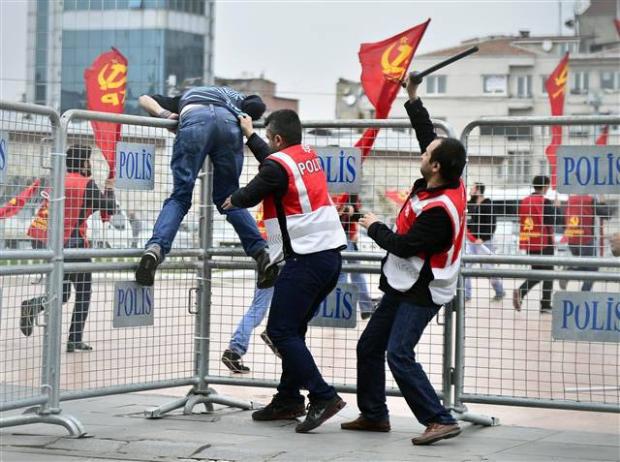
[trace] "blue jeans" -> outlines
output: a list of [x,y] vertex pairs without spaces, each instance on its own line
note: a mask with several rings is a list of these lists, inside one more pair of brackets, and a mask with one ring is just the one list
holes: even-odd
[[372,421],[384,421],[388,419],[388,409],[386,405],[385,380],[385,362],[386,350],[388,364],[401,392],[417,420],[424,425],[432,423],[450,424],[455,423],[454,418],[441,404],[435,391],[421,365],[416,362],[414,350],[426,326],[438,312],[439,308],[417,305],[385,294],[358,342],[357,349],[357,398],[358,406],[363,416]]
[[[360,312],[364,312],[371,313],[373,310],[373,304],[369,292],[365,276],[361,273],[345,273],[341,272],[337,283],[346,283],[348,275],[352,283],[357,285],[359,297],[359,306]],[[354,251],[358,250],[356,243],[351,241],[347,241],[347,250]]]
[[245,355],[249,345],[251,333],[262,321],[266,314],[272,299],[274,290],[272,286],[271,288],[263,289],[256,288],[252,302],[249,308],[240,321],[237,328],[232,337],[229,344],[229,349],[241,356]]
[[217,106],[210,105],[194,109],[182,116],[174,143],[171,164],[173,179],[173,191],[170,197],[166,200],[155,224],[152,237],[147,243],[147,247],[152,244],[158,244],[162,249],[164,255],[169,253],[180,224],[191,206],[193,189],[198,175],[208,154],[213,164],[213,201],[221,214],[225,214],[228,222],[232,225],[239,237],[247,255],[254,256],[266,246],[265,240],[261,237],[254,219],[246,209],[223,210],[221,206],[225,199],[239,188],[239,178],[243,165],[243,139],[237,118],[229,110]]
[[282,356],[282,373],[280,382],[277,388],[279,396],[288,400],[304,402],[299,389],[304,388],[308,390],[310,401],[332,399],[336,394],[335,389],[324,381],[305,342],[306,331],[313,314],[323,300],[336,286],[342,263],[341,255],[338,250],[329,250],[287,259],[276,282],[267,325],[267,333]]

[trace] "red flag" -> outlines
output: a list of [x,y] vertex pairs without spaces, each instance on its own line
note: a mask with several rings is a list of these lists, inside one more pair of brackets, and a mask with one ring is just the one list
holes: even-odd
[[618,35],[620,35],[620,19],[614,19],[614,22]]
[[387,198],[393,202],[398,206],[401,207],[405,202],[409,196],[410,190],[400,191],[393,189],[389,189],[391,190],[386,190],[384,194],[386,198]]
[[[602,129],[600,134],[596,141],[596,145],[608,145],[609,130],[609,126],[607,125],[602,128]],[[599,255],[604,257],[604,227],[601,219],[599,227]]]
[[[122,113],[124,109],[127,73],[127,59],[116,49],[112,47],[112,51],[103,53],[97,57],[90,67],[84,71],[87,100],[87,110],[115,113]],[[109,166],[109,178],[113,178],[115,174],[115,158],[116,144],[120,137],[121,126],[117,123],[91,121],[92,128],[95,136],[95,142],[100,149]]]
[[[548,95],[550,103],[552,116],[563,116],[566,85],[568,77],[568,65],[569,55],[567,52],[558,65],[547,80],[545,85]],[[551,143],[546,149],[546,155],[551,168],[551,188],[555,190],[556,182],[556,154],[557,148],[562,142],[562,126],[551,126]]]
[[[366,95],[371,103],[375,108],[375,118],[380,119],[387,118],[393,102],[400,89],[400,80],[404,78],[411,61],[431,19],[414,27],[382,41],[373,43],[362,43],[358,54],[362,68],[361,82]],[[371,128],[366,130],[355,146],[362,148],[362,154],[365,158],[374,143],[379,130]]]
[[28,200],[35,194],[38,189],[40,185],[40,179],[36,179],[32,184],[10,200],[0,208],[0,219],[8,218],[13,216],[20,212]]

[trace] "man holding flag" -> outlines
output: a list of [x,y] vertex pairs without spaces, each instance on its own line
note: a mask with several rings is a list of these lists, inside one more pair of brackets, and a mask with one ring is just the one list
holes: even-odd
[[[380,289],[385,293],[358,342],[357,349],[357,402],[361,413],[357,419],[341,424],[341,428],[347,430],[386,432],[391,430],[385,392],[385,366],[386,352],[388,364],[406,401],[419,422],[426,426],[424,434],[411,440],[414,445],[430,444],[440,440],[457,436],[462,431],[448,410],[442,406],[427,376],[415,358],[414,349],[426,327],[442,306],[452,300],[455,294],[461,259],[461,252],[465,230],[466,191],[461,177],[466,161],[465,149],[458,139],[437,138],[429,115],[417,95],[417,84],[409,79],[407,90],[409,98],[405,106],[423,153],[420,170],[423,177],[416,181],[397,219],[394,232],[369,212],[359,221],[374,241],[388,252],[382,264]],[[362,55],[368,49],[375,50],[381,64],[398,62],[389,58],[391,50],[406,43],[414,50],[428,23],[425,23],[379,44],[385,49],[363,44],[359,55],[364,66]],[[389,107],[400,87],[400,80],[405,75],[406,67],[399,70],[400,76],[389,75],[393,67],[383,66],[384,75],[378,94],[389,99]],[[399,61],[409,63],[411,55]],[[412,36],[417,38],[415,43],[407,41]]]

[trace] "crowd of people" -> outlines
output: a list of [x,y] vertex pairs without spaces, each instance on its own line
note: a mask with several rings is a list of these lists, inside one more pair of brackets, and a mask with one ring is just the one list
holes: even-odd
[[[251,369],[241,361],[248,349],[252,332],[268,316],[265,331],[259,335],[281,360],[282,374],[271,403],[251,415],[257,422],[305,417],[294,429],[301,433],[309,432],[340,411],[346,404],[333,387],[325,381],[305,341],[309,322],[325,296],[348,277],[358,287],[360,315],[368,321],[357,344],[357,419],[341,424],[343,430],[385,432],[391,429],[385,391],[385,361],[415,418],[427,428],[423,434],[412,439],[413,444],[422,445],[457,436],[462,431],[451,413],[443,406],[413,351],[428,324],[456,294],[463,249],[472,254],[494,254],[497,214],[493,202],[485,196],[485,184],[478,182],[471,186],[469,199],[461,176],[466,163],[465,147],[455,138],[438,138],[414,82],[408,81],[405,108],[421,148],[421,178],[415,181],[391,229],[373,213],[362,213],[359,195],[330,195],[323,169],[307,167],[319,164],[316,151],[302,144],[302,125],[295,111],[275,110],[265,118],[266,142],[254,131],[252,122],[262,117],[267,107],[258,95],[247,96],[226,87],[197,87],[177,96],[143,95],[139,103],[151,116],[178,120],[171,162],[173,190],[163,206],[135,273],[136,283],[153,286],[157,269],[170,251],[181,222],[190,208],[195,182],[207,156],[213,164],[213,202],[235,230],[246,254],[257,262],[257,280],[254,297],[220,359],[233,373],[247,373]],[[563,226],[571,254],[580,257],[596,256],[595,217],[610,217],[610,209],[589,195],[570,196],[565,209],[546,198],[550,178],[538,175],[532,180],[533,193],[518,202],[519,247],[529,255],[546,256],[554,255],[556,227]],[[106,180],[104,192],[95,185],[90,168],[91,149],[84,146],[71,146],[67,152],[64,247],[88,248],[86,221],[95,210],[111,213],[115,211],[114,180]],[[342,272],[342,250],[358,251],[359,225],[367,230],[368,237],[384,250],[379,287],[384,294],[375,305],[364,274]],[[92,350],[82,337],[90,303],[91,273],[65,273],[62,302],[68,301],[72,283],[77,293],[66,351]],[[22,302],[20,328],[26,337],[32,334],[36,318],[47,302],[44,296],[31,298]],[[36,249],[45,245],[47,237],[47,209],[44,203],[28,233]],[[258,174],[242,188],[239,181],[243,165],[243,141],[259,162]],[[541,280],[529,277],[513,292],[513,307],[520,311],[524,299]],[[539,311],[550,312],[553,280],[544,280]],[[502,280],[492,276],[493,300],[501,302],[506,293]],[[259,226],[247,209],[262,203],[263,218]],[[464,288],[466,304],[472,300],[472,281],[467,277]],[[611,237],[613,255],[620,255],[620,236]],[[583,282],[582,291],[592,290],[592,282]],[[550,265],[540,264],[531,269],[553,269]],[[301,392],[308,390],[308,407]]]

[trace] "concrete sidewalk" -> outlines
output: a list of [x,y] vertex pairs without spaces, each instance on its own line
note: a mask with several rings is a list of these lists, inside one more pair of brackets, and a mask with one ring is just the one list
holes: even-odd
[[[0,431],[0,458],[1,462],[152,461],[356,461],[412,461],[416,460],[465,461],[620,461],[620,438],[615,428],[609,428],[610,433],[577,432],[510,426],[487,428],[466,424],[460,437],[424,447],[414,447],[410,440],[424,429],[411,418],[392,417],[392,433],[364,433],[341,431],[339,423],[357,416],[354,396],[343,395],[349,404],[343,411],[310,434],[295,434],[294,429],[295,421],[258,423],[251,421],[251,412],[217,406],[214,413],[183,416],[179,410],[159,420],[146,420],[142,411],[170,402],[174,397],[151,394],[128,394],[66,402],[62,403],[63,412],[80,419],[90,437],[78,439],[69,438],[64,428],[42,424],[5,428]],[[203,411],[205,407],[196,407],[195,412]],[[15,415],[17,411],[5,415]]]

